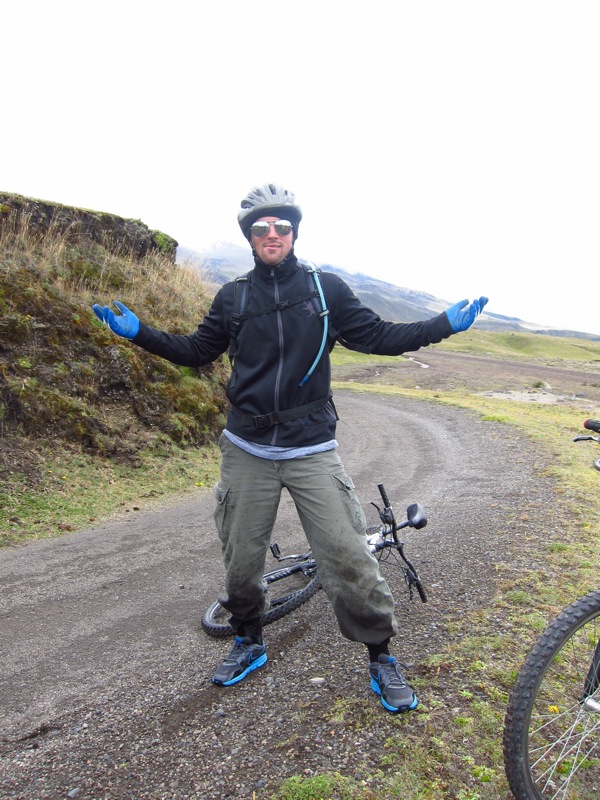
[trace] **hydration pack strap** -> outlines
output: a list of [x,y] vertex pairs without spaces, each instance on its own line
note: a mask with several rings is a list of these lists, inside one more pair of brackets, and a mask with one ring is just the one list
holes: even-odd
[[319,293],[317,287],[309,294],[299,295],[277,303],[273,303],[261,309],[251,312],[244,312],[247,302],[250,284],[250,273],[235,278],[233,309],[230,316],[229,327],[230,342],[228,356],[232,364],[236,350],[236,339],[242,322],[277,311],[281,311],[304,302],[310,301],[315,304]]
[[238,330],[242,320],[242,311],[246,304],[249,284],[249,273],[236,277],[234,285],[234,298],[233,309],[230,316],[229,327],[230,342],[228,354],[231,364],[233,363],[236,348],[235,344]]
[[315,412],[325,407],[331,399],[329,395],[328,397],[291,409],[283,411],[274,411],[267,414],[254,416],[244,414],[236,408],[232,408],[241,418],[241,422],[244,427],[255,427],[260,429],[273,426],[283,422],[291,421]]
[[303,294],[303,295],[284,300],[277,303],[273,303],[268,306],[258,310],[240,315],[239,322],[268,314],[276,311],[280,311],[298,304],[312,300],[319,295],[316,290],[307,296]]
[[316,295],[320,298],[321,310],[317,312],[323,321],[323,332],[321,344],[318,352],[311,366],[300,382],[298,387],[303,387],[309,379],[317,366],[323,354],[327,342],[329,326],[329,312],[319,278],[319,269],[314,265],[301,262],[305,269],[308,281],[308,274],[312,275],[316,288]]

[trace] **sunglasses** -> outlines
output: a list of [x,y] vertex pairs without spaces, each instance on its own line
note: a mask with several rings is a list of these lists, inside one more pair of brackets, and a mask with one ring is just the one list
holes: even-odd
[[292,223],[286,220],[278,220],[272,223],[265,221],[260,221],[253,223],[250,229],[253,236],[257,238],[261,238],[270,233],[271,225],[279,236],[287,236],[292,232],[293,228]]

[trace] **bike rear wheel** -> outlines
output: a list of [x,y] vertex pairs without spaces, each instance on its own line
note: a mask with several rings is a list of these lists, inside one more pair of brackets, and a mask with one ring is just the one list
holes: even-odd
[[[270,606],[262,619],[262,624],[266,625],[284,617],[308,601],[317,591],[321,585],[315,562],[311,561],[303,564],[290,567],[283,567],[265,574],[264,579],[268,586]],[[231,615],[217,600],[211,604],[202,617],[201,624],[206,633],[216,638],[227,637],[234,634],[234,630],[230,625],[228,621]]]
[[596,800],[600,794],[600,590],[590,593],[571,604],[544,631],[525,660],[509,699],[505,721],[503,742],[505,769],[511,790],[517,800]]

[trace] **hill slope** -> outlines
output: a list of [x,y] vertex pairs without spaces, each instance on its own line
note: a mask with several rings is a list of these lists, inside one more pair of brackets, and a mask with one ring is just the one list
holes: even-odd
[[124,257],[108,238],[103,244],[81,236],[75,241],[51,229],[44,235],[29,226],[29,219],[17,216],[3,223],[0,230],[0,449],[0,519],[20,518],[19,505],[24,492],[44,493],[59,488],[54,461],[64,455],[65,464],[83,456],[82,470],[102,469],[102,462],[137,470],[151,458],[163,458],[178,448],[195,448],[214,443],[223,427],[226,404],[224,389],[228,366],[223,360],[200,370],[179,368],[153,356],[114,334],[93,315],[91,304],[121,299],[150,324],[177,332],[193,330],[212,297],[196,274],[173,264],[173,257],[156,251]]

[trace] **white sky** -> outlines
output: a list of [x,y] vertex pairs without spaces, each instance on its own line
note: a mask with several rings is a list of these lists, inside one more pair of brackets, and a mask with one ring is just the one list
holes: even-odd
[[598,301],[600,194],[600,4],[595,0],[410,0],[305,0],[295,3],[260,3],[236,0],[144,2],[106,0],[102,3],[22,0],[5,5],[0,17],[2,65],[0,190],[136,218],[175,237],[181,245],[199,250],[221,240],[245,245],[235,219],[241,198],[253,185],[275,181],[294,191],[304,213],[296,254],[430,293],[448,301],[488,294],[490,311],[542,324],[600,334]]

